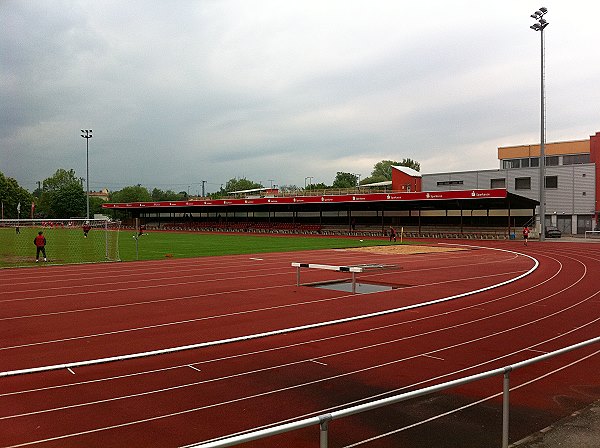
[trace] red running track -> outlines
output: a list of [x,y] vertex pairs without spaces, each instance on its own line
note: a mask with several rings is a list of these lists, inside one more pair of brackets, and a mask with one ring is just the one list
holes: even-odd
[[[156,356],[0,378],[0,447],[177,447],[317,415],[371,400],[496,368],[598,336],[600,309],[598,245],[591,243],[532,243],[527,248],[516,242],[482,242],[455,252],[409,255],[384,255],[348,250],[332,250],[96,265],[48,266],[0,271],[3,292],[0,301],[0,371],[7,372],[214,342],[208,346]],[[331,423],[330,447],[500,446],[501,415],[501,377]],[[512,373],[510,441],[515,441],[600,398],[598,347],[591,347]],[[392,290],[364,295],[297,285],[293,261],[337,265],[372,263],[397,264],[401,270],[363,273],[359,279],[395,286]],[[314,447],[318,442],[318,427],[299,431],[243,446]],[[519,277],[534,267],[534,258],[540,266],[524,278],[482,292],[431,305],[401,310],[405,307],[492,286]],[[304,269],[302,282],[318,282],[348,278],[348,274]],[[295,331],[289,329],[386,311],[396,312]],[[235,342],[215,343],[234,338]]]

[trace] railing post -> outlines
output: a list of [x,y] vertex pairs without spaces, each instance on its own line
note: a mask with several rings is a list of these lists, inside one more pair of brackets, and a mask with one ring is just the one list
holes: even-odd
[[354,272],[352,272],[352,294],[355,294],[356,292],[356,273]]
[[502,448],[508,448],[509,440],[509,404],[510,382],[510,373],[513,367],[507,367],[504,373],[503,384],[503,402],[502,425]]
[[300,286],[300,268],[298,265],[296,275],[297,282],[297,286]]
[[320,448],[328,448],[328,425],[332,418],[332,414],[327,414],[319,417],[320,423]]

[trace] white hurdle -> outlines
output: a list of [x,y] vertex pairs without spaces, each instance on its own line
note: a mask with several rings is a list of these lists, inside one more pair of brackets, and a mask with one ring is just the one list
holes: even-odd
[[300,287],[300,269],[303,268],[315,269],[330,270],[342,272],[350,272],[352,275],[352,294],[356,293],[356,274],[372,270],[393,269],[398,267],[396,265],[374,264],[366,264],[346,266],[342,266],[318,264],[292,262],[291,266],[296,268],[296,277],[297,281],[296,285]]

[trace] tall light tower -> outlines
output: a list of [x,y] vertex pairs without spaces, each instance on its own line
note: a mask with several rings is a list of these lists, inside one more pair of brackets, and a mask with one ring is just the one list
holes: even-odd
[[545,90],[544,85],[545,81],[544,58],[545,54],[544,47],[544,30],[549,24],[543,17],[548,11],[546,7],[542,7],[529,16],[537,21],[529,27],[535,31],[539,31],[541,38],[541,121],[540,144],[540,159],[539,163],[540,171],[540,204],[539,208],[540,224],[540,241],[545,240]]
[[88,130],[81,130],[82,134],[80,136],[86,139],[86,189],[87,187],[86,202],[87,205],[86,210],[86,217],[89,221],[90,214],[89,207],[89,139],[92,138],[92,129]]

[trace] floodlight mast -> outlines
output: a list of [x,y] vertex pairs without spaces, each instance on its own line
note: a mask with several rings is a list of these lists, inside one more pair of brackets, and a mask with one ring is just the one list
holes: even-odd
[[540,184],[539,189],[540,203],[539,208],[540,230],[540,241],[544,241],[545,237],[545,78],[544,61],[545,57],[544,44],[544,29],[550,24],[542,17],[549,11],[544,7],[540,7],[539,10],[535,11],[530,17],[538,21],[529,27],[535,31],[539,31],[541,38],[541,120],[540,143],[540,157],[539,161],[540,173]]
[[80,136],[86,139],[86,187],[87,191],[86,196],[86,217],[89,221],[90,216],[89,203],[89,139],[92,138],[92,130],[90,129],[88,130],[81,130],[82,134]]

